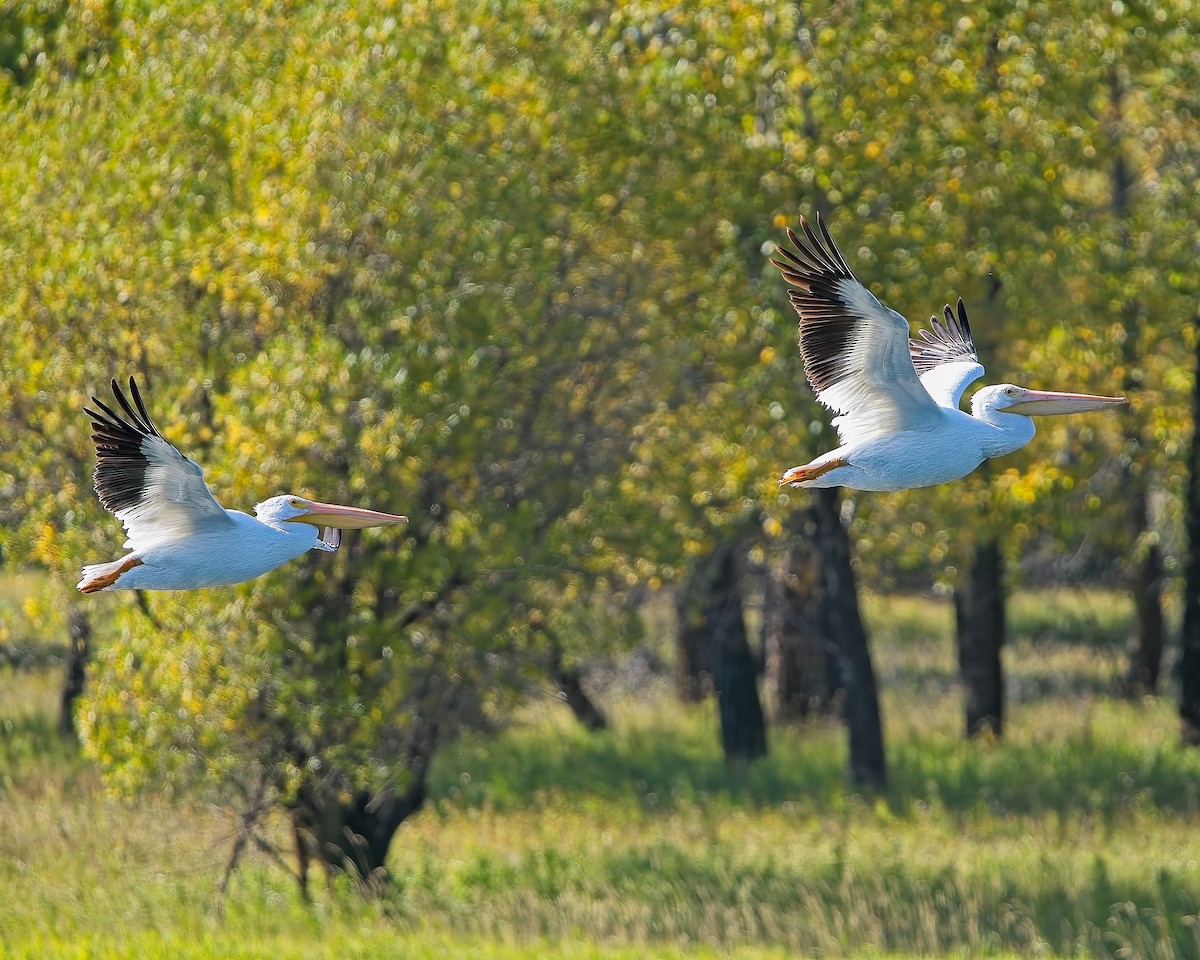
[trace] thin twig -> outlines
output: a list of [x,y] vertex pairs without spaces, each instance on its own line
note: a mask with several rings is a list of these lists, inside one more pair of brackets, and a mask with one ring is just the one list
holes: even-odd
[[216,913],[219,921],[224,922],[224,906],[225,896],[233,874],[245,850],[247,843],[255,837],[255,827],[270,805],[264,802],[271,777],[269,768],[264,767],[251,802],[239,815],[237,821],[237,834],[224,872],[217,891]]

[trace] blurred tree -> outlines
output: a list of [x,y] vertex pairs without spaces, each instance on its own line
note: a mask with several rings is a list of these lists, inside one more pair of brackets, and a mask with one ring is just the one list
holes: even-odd
[[[1155,694],[1165,640],[1162,606],[1163,576],[1161,553],[1152,532],[1150,506],[1152,475],[1146,456],[1147,444],[1139,417],[1126,417],[1124,454],[1122,458],[1121,482],[1125,497],[1128,537],[1134,548],[1128,560],[1128,575],[1135,607],[1135,614],[1126,689],[1131,696]],[[1124,374],[1123,391],[1136,397],[1144,386],[1139,354],[1145,343],[1141,333],[1147,321],[1141,297],[1129,278],[1133,268],[1132,211],[1137,184],[1125,150],[1126,73],[1116,65],[1121,58],[1117,53],[1107,68],[1108,108],[1105,112],[1103,130],[1110,142],[1111,167],[1111,215],[1116,241],[1101,247],[1107,261],[1105,274],[1112,286],[1111,295],[1125,333],[1120,340],[1120,357]]]
[[822,592],[827,634],[835,639],[836,651],[833,657],[840,689],[844,691],[844,713],[849,733],[849,768],[851,781],[856,785],[883,788],[887,782],[887,769],[878,695],[867,635],[859,612],[857,584],[850,556],[849,542],[840,514],[840,496],[836,488],[814,490],[818,548],[823,558]]
[[[1044,435],[1022,453],[950,487],[860,500],[856,515],[857,544],[864,567],[896,577],[942,565],[949,583],[980,567],[974,552],[999,539],[1006,557],[1022,557],[1036,540],[1045,550],[1083,542],[1090,557],[1125,558],[1128,571],[1155,559],[1156,519],[1138,508],[1138,486],[1129,499],[1115,465],[1133,455],[1149,492],[1177,485],[1161,454],[1181,445],[1166,425],[1179,414],[1178,398],[1158,386],[1178,379],[1178,356],[1164,348],[1182,305],[1177,284],[1159,284],[1145,263],[1174,264],[1181,250],[1180,226],[1193,202],[1162,186],[1181,181],[1195,130],[1178,129],[1178,117],[1192,109],[1180,99],[1192,71],[1186,5],[1097,4],[1067,14],[1050,4],[992,5],[943,4],[919,19],[902,10],[832,4],[806,7],[799,39],[811,52],[793,72],[792,136],[786,142],[799,185],[856,214],[856,224],[830,223],[844,250],[884,300],[903,311],[912,303],[941,304],[960,292],[967,300],[990,377],[1047,386],[1047,378],[1100,392],[1117,392],[1134,370],[1142,387],[1125,421],[1041,424]],[[1133,192],[1124,228],[1114,218],[1112,182],[1114,147],[1123,152]],[[1152,625],[1160,576],[1136,577],[1143,623]],[[1110,79],[1114,66],[1125,79],[1119,141],[1114,141]],[[1139,303],[1137,323],[1116,320],[1121,303]],[[1131,453],[1121,434],[1156,438]],[[1121,228],[1131,240],[1135,258],[1121,260]],[[994,300],[983,299],[971,289],[995,291]],[[1011,566],[1018,581],[1024,563]]]
[[548,658],[547,669],[550,677],[563,701],[570,709],[580,723],[593,732],[609,728],[609,723],[606,713],[588,693],[584,686],[581,670],[577,667],[563,664],[563,644],[560,637],[539,621],[533,628],[547,634],[548,648]]
[[676,595],[675,609],[676,629],[675,687],[677,696],[685,703],[697,703],[713,694],[713,663],[714,647],[710,625],[705,616],[705,608],[710,602],[709,594],[713,577],[711,570],[713,553],[695,560],[689,569]]
[[968,737],[984,734],[1002,736],[1004,723],[1004,681],[1001,655],[1005,640],[1004,557],[998,538],[976,542],[973,558],[954,592],[955,615],[959,671],[964,690],[966,733]]
[[[762,266],[755,226],[761,173],[745,152],[768,149],[758,98],[775,80],[771,46],[786,20],[772,6],[682,11],[651,5],[591,9],[556,3],[507,11],[452,1],[387,13],[336,4],[314,8],[214,8],[182,1],[153,19],[123,20],[112,45],[87,76],[49,70],[16,96],[0,124],[21,143],[1,161],[11,182],[37,183],[0,212],[10,274],[4,393],[22,436],[0,465],[11,494],[3,507],[22,561],[72,570],[95,553],[94,530],[117,531],[86,488],[90,452],[81,402],[113,373],[137,372],[166,435],[208,464],[217,496],[239,506],[286,488],[408,512],[407,537],[349,536],[339,556],[307,558],[239,590],[153,597],[151,610],[174,641],[162,644],[136,609],[105,599],[119,626],[105,630],[81,728],[113,784],[215,784],[240,809],[245,837],[274,806],[291,814],[302,862],[377,877],[398,823],[422,805],[429,762],[461,730],[499,725],[532,679],[637,638],[631,615],[603,632],[581,629],[585,610],[626,608],[631,592],[671,577],[757,495],[762,426],[780,422],[755,399],[788,368],[771,362],[772,312],[754,307],[747,292]],[[681,450],[706,434],[711,452],[696,477],[677,471]]]
[[824,561],[817,549],[817,518],[815,508],[794,511],[789,519],[785,549],[767,571],[764,591],[762,632],[766,682],[776,722],[790,722],[832,712],[837,689],[836,673],[832,668],[837,641],[827,633],[823,576]]
[[717,547],[710,566],[712,579],[708,590],[704,616],[712,645],[713,686],[717,697],[722,745],[727,761],[751,761],[767,755],[766,727],[758,691],[759,660],[750,649],[745,622],[742,580],[739,569],[737,541],[726,541]]
[[87,614],[83,609],[74,609],[70,615],[67,651],[64,660],[64,682],[60,700],[59,721],[58,725],[60,732],[73,738],[76,734],[74,711],[76,699],[84,692],[90,651],[91,628]]
[[688,703],[716,694],[721,740],[727,760],[753,760],[767,754],[765,719],[758,689],[760,658],[751,650],[745,622],[744,579],[739,554],[744,552],[744,546],[735,538],[722,542],[694,563],[676,602],[678,661],[676,675],[677,693]]
[[1188,545],[1184,558],[1183,595],[1182,600],[1181,653],[1179,665],[1179,710],[1181,722],[1181,739],[1185,746],[1200,747],[1200,311],[1196,312],[1193,331],[1194,377],[1192,392],[1192,442],[1190,448],[1184,510],[1184,522]]

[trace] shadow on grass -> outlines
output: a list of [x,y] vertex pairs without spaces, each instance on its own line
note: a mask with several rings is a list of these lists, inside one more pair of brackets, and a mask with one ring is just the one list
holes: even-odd
[[816,731],[823,742],[820,749],[806,751],[781,750],[773,743],[771,756],[752,765],[726,765],[716,743],[716,730],[705,727],[701,737],[692,730],[640,728],[621,732],[610,730],[588,735],[577,728],[514,728],[491,741],[468,740],[443,753],[432,772],[431,793],[466,808],[489,806],[499,809],[520,809],[552,796],[571,803],[591,799],[608,803],[636,802],[647,808],[702,804],[719,799],[735,803],[774,803],[805,796],[816,802],[845,791],[838,729],[832,727]]
[[[1114,679],[1115,669],[1079,674],[1067,674],[1051,666],[1036,670],[1023,665],[1020,673],[1010,670],[1006,678],[1006,701],[1011,705],[1029,702],[1038,702],[1052,698],[1075,699],[1100,699],[1112,696],[1116,683]],[[961,683],[957,674],[937,666],[914,664],[889,664],[877,671],[877,679],[883,691],[900,690],[906,699],[927,703],[931,698],[960,695]]]
[[[519,809],[554,799],[569,803],[634,803],[646,809],[669,809],[680,806],[779,806],[825,814],[861,800],[846,778],[844,732],[835,724],[772,732],[770,756],[751,765],[726,764],[720,752],[714,729],[697,723],[682,729],[607,731],[590,735],[576,729],[519,728],[490,742],[468,741],[445,752],[433,769],[432,795],[460,808]],[[1175,746],[1108,740],[1084,733],[1076,737],[1033,742],[969,743],[945,736],[925,736],[889,746],[890,787],[881,797],[893,815],[905,816],[933,804],[952,814],[1085,814],[1109,821],[1134,809],[1193,814],[1200,810],[1200,753]]]
[[901,812],[917,804],[936,804],[957,813],[1089,815],[1109,822],[1137,809],[1194,815],[1200,807],[1200,755],[1176,746],[1149,748],[1132,742],[1114,743],[1084,736],[1078,739],[1038,743],[1003,743],[984,746],[960,742],[946,743],[913,742],[895,746],[892,752],[893,802]]
[[432,894],[455,924],[474,933],[605,939],[615,937],[651,941],[785,946],[798,955],[851,952],[869,944],[872,951],[941,954],[951,952],[1044,954],[1048,948],[1064,956],[1197,956],[1196,898],[1199,893],[1195,871],[1162,869],[1153,878],[1132,882],[1110,879],[1110,863],[1099,853],[1083,876],[1072,876],[1051,861],[990,863],[971,868],[936,858],[932,863],[857,857],[842,850],[800,862],[787,858],[745,859],[733,845],[711,847],[701,856],[665,837],[640,846],[575,857],[553,847],[530,850],[518,858],[502,858],[483,848],[452,864],[425,865],[433,871],[409,875],[398,912],[418,914],[427,907],[422,897]]
[[0,667],[6,666],[16,670],[35,670],[61,667],[67,651],[67,644],[21,639],[0,643]]
[[[838,841],[797,860],[794,852],[745,857],[736,843],[711,843],[699,850],[668,831],[646,833],[636,845],[597,846],[587,857],[548,845],[506,857],[480,847],[452,864],[426,861],[403,880],[403,911],[422,912],[426,895],[464,929],[488,935],[621,937],[665,942],[778,945],[798,955],[853,953],[860,945],[887,952],[1045,953],[1099,956],[1171,956],[1200,958],[1196,905],[1200,900],[1200,878],[1190,866],[1163,867],[1150,876],[1108,857],[1099,843],[1091,859],[1066,865],[1034,847],[1020,847],[1010,856],[963,860],[950,827],[945,851],[930,849],[922,857],[881,856]],[[665,730],[638,729],[589,735],[573,728],[514,729],[494,741],[465,744],[440,759],[431,784],[436,801],[461,809],[487,807],[500,812],[558,803],[619,819],[622,804],[653,813],[700,806],[719,815],[734,808],[776,808],[824,817],[846,810],[850,833],[865,802],[885,803],[888,818],[917,818],[933,807],[964,821],[1027,814],[1108,822],[1118,829],[1134,811],[1196,814],[1200,755],[1172,746],[1114,742],[1088,734],[1041,743],[968,744],[951,737],[925,736],[890,748],[892,788],[879,798],[862,798],[845,785],[844,731],[834,725],[773,733],[771,756],[751,766],[727,766],[718,752],[714,728],[698,722]]]

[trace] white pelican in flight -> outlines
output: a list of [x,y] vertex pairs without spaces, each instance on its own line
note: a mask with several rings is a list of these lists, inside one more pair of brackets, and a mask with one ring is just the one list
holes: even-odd
[[[314,501],[293,495],[275,496],[256,505],[256,516],[222,508],[209,492],[200,467],[163,438],[151,421],[132,376],[128,383],[136,411],[114,379],[110,385],[125,417],[93,396],[97,410],[85,408],[92,420],[98,460],[93,483],[103,505],[121,520],[129,536],[124,546],[132,551],[118,560],[85,566],[77,588],[85,594],[114,589],[182,590],[240,583],[257,577],[310,550],[337,551],[341,529],[356,529],[405,522],[402,516]],[[318,526],[326,528],[318,538]]]
[[807,242],[790,229],[786,232],[796,250],[776,246],[780,258],[771,261],[794,288],[788,295],[799,316],[799,341],[806,377],[819,402],[839,415],[832,419],[842,445],[807,464],[786,470],[779,484],[800,487],[842,486],[867,491],[892,491],[940,484],[964,477],[986,459],[1012,453],[1028,443],[1036,432],[1031,416],[1091,411],[1126,403],[1125,398],[1034,390],[1009,384],[986,386],[973,395],[970,415],[958,408],[964,389],[983,374],[961,298],[955,311],[945,305],[944,322],[932,317],[932,330],[920,330],[920,339],[910,340],[908,320],[877,300],[852,273],[818,213],[819,236],[802,216],[801,223]]

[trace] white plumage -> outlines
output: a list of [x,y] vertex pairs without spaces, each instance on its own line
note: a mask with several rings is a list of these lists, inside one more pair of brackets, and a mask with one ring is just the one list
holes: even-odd
[[808,464],[789,469],[779,483],[799,487],[846,486],[861,490],[888,491],[939,484],[963,477],[986,459],[1013,452],[1032,440],[1035,430],[1031,416],[1083,412],[1125,403],[1125,398],[1032,390],[1007,384],[982,388],[973,398],[971,415],[958,409],[964,389],[983,374],[961,298],[956,311],[944,306],[944,322],[934,317],[929,328],[910,341],[908,320],[876,299],[852,273],[818,213],[818,233],[801,217],[805,239],[788,229],[793,248],[776,247],[780,258],[772,260],[793,288],[788,295],[800,318],[799,341],[806,377],[819,402],[838,414],[832,419],[842,445]]

